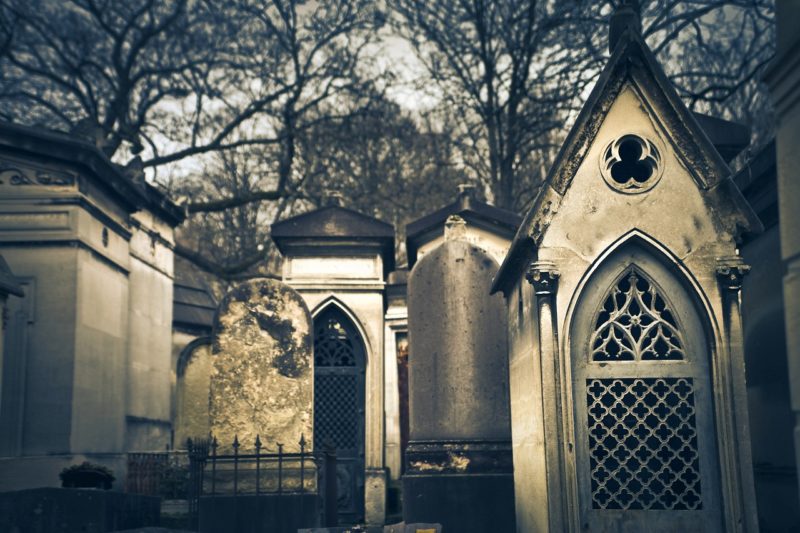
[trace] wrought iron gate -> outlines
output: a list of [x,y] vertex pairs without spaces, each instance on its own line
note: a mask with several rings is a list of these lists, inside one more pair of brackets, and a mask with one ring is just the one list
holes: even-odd
[[323,449],[330,444],[337,449],[338,506],[340,523],[344,524],[360,522],[364,516],[364,414],[365,392],[365,354],[363,342],[349,318],[338,308],[331,305],[315,318],[314,354],[315,360],[314,415],[314,449]]

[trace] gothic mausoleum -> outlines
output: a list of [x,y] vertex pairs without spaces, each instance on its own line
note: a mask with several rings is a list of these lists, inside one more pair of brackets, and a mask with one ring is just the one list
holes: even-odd
[[[638,15],[625,1],[612,18],[609,45],[611,55],[525,216],[491,206],[470,186],[453,192],[452,202],[407,224],[402,245],[392,225],[344,206],[342,198],[271,225],[271,236],[282,259],[279,279],[249,279],[215,291],[195,270],[175,261],[175,230],[185,219],[182,208],[144,178],[140,159],[123,166],[111,163],[89,131],[63,133],[0,122],[0,530],[16,527],[46,501],[30,491],[58,488],[61,469],[87,460],[114,471],[112,495],[150,495],[157,506],[190,516],[197,531],[246,530],[245,524],[262,523],[265,532],[334,523],[380,527],[403,520],[442,528],[446,533],[598,531],[784,532],[800,530],[796,446],[800,391],[797,350],[798,222],[798,44],[789,22],[800,20],[796,4],[779,1],[779,53],[767,76],[781,118],[776,139],[747,155],[748,128],[688,110],[641,37]],[[190,480],[180,496],[165,496],[158,483],[168,472]],[[279,529],[267,515],[293,514]],[[736,156],[746,161],[736,173],[729,166]]]
[[730,170],[694,116],[683,105],[632,23],[609,44],[613,53],[518,232],[493,286],[506,296],[510,339],[511,403],[518,524],[525,531],[752,531],[757,529],[746,388],[740,290],[748,270],[737,246],[743,234],[761,232],[761,223],[732,180]]

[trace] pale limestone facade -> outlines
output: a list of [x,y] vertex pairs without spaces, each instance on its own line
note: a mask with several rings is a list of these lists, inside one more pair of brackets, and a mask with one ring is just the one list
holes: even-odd
[[0,490],[57,485],[60,469],[86,458],[109,465],[117,474],[119,484],[124,482],[125,462],[123,453],[132,450],[165,450],[170,443],[170,342],[172,323],[173,229],[182,219],[182,213],[151,186],[145,184],[138,171],[115,166],[92,144],[61,134],[6,124],[0,125],[0,249],[26,292],[11,311],[11,332],[4,361],[3,395],[0,406],[0,457]]
[[776,137],[777,153],[781,256],[786,270],[783,279],[788,367],[792,409],[795,415],[794,430],[796,465],[800,469],[800,237],[798,213],[800,209],[800,183],[797,178],[800,161],[798,150],[800,137],[800,4],[790,0],[777,0],[777,15],[778,51],[766,79],[770,86],[776,110],[778,125]]
[[[394,263],[393,228],[374,219],[339,207],[332,206],[283,221],[273,226],[272,234],[284,257],[282,280],[301,294],[314,318],[331,306],[335,306],[345,314],[356,328],[364,346],[366,362],[364,376],[364,439],[363,450],[364,478],[363,497],[364,519],[371,524],[382,524],[385,519],[387,480],[384,450],[385,441],[384,420],[384,291],[386,275]],[[324,229],[324,236],[315,232]]]
[[390,274],[386,289],[386,311],[384,317],[384,360],[385,378],[384,382],[385,392],[385,449],[386,465],[391,483],[399,481],[402,470],[403,452],[402,446],[400,377],[399,358],[401,352],[408,354],[408,314],[406,294],[408,270],[402,269]]
[[194,341],[186,345],[186,360],[177,367],[173,425],[174,437],[174,444],[177,449],[185,449],[188,439],[205,438],[211,431],[209,415],[209,396],[211,373],[213,366],[213,360],[210,339],[201,338],[199,342]]
[[[736,240],[742,231],[757,232],[761,225],[730,179],[730,171],[696,121],[683,106],[643,42],[634,32],[623,35],[551,170],[544,187],[522,225],[494,285],[506,295],[509,327],[512,425],[518,530],[523,531],[657,530],[672,531],[758,531],[753,487],[739,292],[746,267],[738,253]],[[605,383],[597,376],[615,376],[641,386],[656,376],[691,375],[696,391],[697,451],[704,489],[702,513],[636,512],[605,510],[601,496],[607,485],[590,486],[589,475],[598,473],[587,435],[588,384]],[[684,316],[686,352],[682,365],[667,363],[593,363],[582,340],[594,317],[611,282],[633,264],[674,300],[676,315]],[[628,135],[640,138],[638,162],[653,154],[646,180],[613,183],[608,171],[615,156],[624,161],[620,146]]]
[[186,449],[187,439],[205,439],[210,431],[208,415],[209,409],[208,404],[211,366],[213,362],[211,352],[213,325],[218,306],[210,288],[199,275],[191,270],[191,266],[185,263],[176,262],[176,274],[173,286],[172,361],[171,368],[173,399],[171,403],[173,427],[172,449]]
[[0,254],[0,402],[2,401],[3,395],[3,359],[5,331],[10,317],[10,312],[8,306],[8,299],[16,297],[19,298],[24,296],[24,292],[2,256]]

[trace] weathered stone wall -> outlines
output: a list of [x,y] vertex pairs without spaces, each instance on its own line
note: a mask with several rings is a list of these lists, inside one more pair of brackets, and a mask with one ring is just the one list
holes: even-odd
[[210,429],[220,444],[220,453],[227,453],[235,437],[245,446],[251,446],[258,434],[268,449],[279,441],[290,452],[303,435],[310,449],[313,439],[313,381],[311,320],[309,312],[301,296],[289,286],[275,280],[259,279],[240,283],[227,294],[220,307],[216,321],[213,345],[213,365],[210,382]]
[[761,531],[792,531],[800,529],[800,508],[797,504],[798,492],[796,471],[794,465],[794,450],[791,430],[794,418],[789,400],[790,384],[786,369],[786,334],[783,314],[782,269],[779,244],[779,229],[776,225],[742,248],[742,254],[745,262],[753,267],[745,281],[742,293],[742,302],[749,411],[751,415],[751,432],[756,494]]
[[210,379],[213,363],[210,344],[203,344],[193,348],[184,367],[177,377],[174,431],[174,447],[180,449],[185,447],[188,438],[196,439],[206,437],[209,431],[209,401]]
[[800,467],[800,230],[800,183],[797,179],[797,170],[800,163],[800,153],[797,148],[800,137],[800,102],[798,98],[800,82],[800,31],[800,4],[791,0],[778,0],[776,4],[777,12],[777,30],[778,52],[767,77],[779,122],[776,135],[781,246],[781,253],[785,270],[783,279],[789,379],[792,396],[792,409],[795,415],[794,430],[796,468]]
[[408,294],[410,355],[409,360],[410,430],[412,440],[469,439],[510,439],[508,400],[507,340],[504,307],[501,294],[489,296],[491,281],[498,264],[483,250],[463,240],[446,242],[419,260],[410,276]]
[[173,276],[172,228],[148,212],[144,211],[133,215],[134,226],[130,243],[131,254],[129,280],[130,292],[126,409],[126,434],[125,449],[130,451],[162,450],[170,443],[171,359]]

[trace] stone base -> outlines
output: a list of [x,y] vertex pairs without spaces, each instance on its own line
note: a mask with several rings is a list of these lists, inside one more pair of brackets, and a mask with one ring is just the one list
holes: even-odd
[[125,487],[127,468],[127,454],[93,454],[72,454],[0,458],[0,492],[4,492],[46,487],[61,487],[61,482],[59,476],[61,469],[87,461],[99,464],[111,469],[116,479],[113,483],[112,489],[118,491]]
[[159,525],[161,499],[157,497],[91,489],[40,488],[0,493],[0,531],[41,532],[56,533],[112,531]]
[[403,477],[404,508],[403,513],[405,523],[423,522],[443,524],[442,530],[463,533],[512,533],[516,532],[514,497],[513,474],[509,473],[500,474],[425,474],[407,475]]
[[442,524],[444,531],[454,531],[459,533],[484,532],[502,533],[515,531],[515,509],[512,453],[510,441],[470,440],[444,440],[434,441],[412,440],[406,450],[406,473],[403,477],[403,518],[406,523],[425,522]]
[[386,517],[387,485],[387,471],[383,468],[367,468],[365,471],[365,522],[369,525],[384,525]]
[[298,529],[316,527],[320,524],[319,500],[316,494],[294,494],[240,495],[236,496],[230,495],[203,496],[200,501],[199,510],[199,533],[296,533]]

